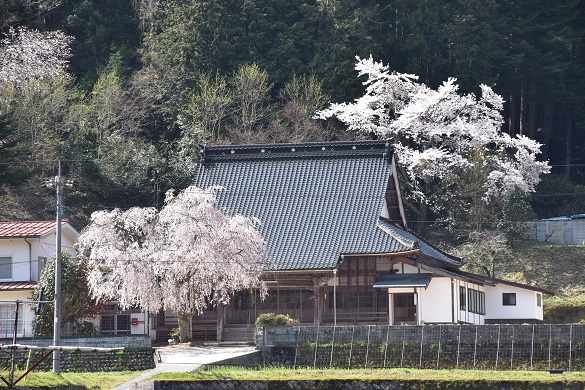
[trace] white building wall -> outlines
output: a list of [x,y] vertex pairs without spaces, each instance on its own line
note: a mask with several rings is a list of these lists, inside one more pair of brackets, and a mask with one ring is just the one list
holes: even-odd
[[[486,287],[464,281],[459,280],[455,280],[454,286],[455,304],[455,323],[465,323],[483,325],[485,321],[486,316],[478,313],[474,313],[469,311],[468,292],[469,289],[480,291],[485,293],[485,288]],[[461,287],[465,288],[465,310],[461,310],[460,289]],[[487,312],[487,302],[486,304],[486,314]],[[486,294],[486,301],[487,299],[487,292]]]
[[[543,315],[542,294],[535,291],[502,284],[499,284],[493,287],[488,287],[486,291],[486,319],[523,319],[538,320],[542,321]],[[512,306],[503,306],[503,293],[516,293],[516,305]],[[541,304],[539,308],[537,305],[537,295],[541,294]]]
[[446,277],[433,277],[431,280],[427,289],[422,288],[418,290],[420,295],[419,306],[420,319],[422,323],[451,323],[453,310],[451,295],[451,279]]
[[[0,257],[12,257],[12,279],[1,279],[0,281],[37,281],[39,280],[43,259],[51,260],[55,258],[56,250],[56,237],[55,232],[39,238],[25,238],[4,239],[0,240]],[[76,235],[68,229],[64,228],[62,236],[62,252],[68,252],[72,257],[76,256],[74,245],[76,241]]]

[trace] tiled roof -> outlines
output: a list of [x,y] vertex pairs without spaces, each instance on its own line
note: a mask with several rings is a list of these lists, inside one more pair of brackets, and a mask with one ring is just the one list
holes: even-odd
[[459,266],[463,265],[463,261],[459,258],[445,253],[441,251],[425,241],[420,237],[409,231],[407,231],[393,224],[385,218],[380,218],[379,225],[380,228],[389,234],[393,235],[398,239],[406,240],[408,242],[412,242],[414,246],[418,248],[423,254],[432,258],[437,259],[452,265]]
[[56,225],[56,221],[26,221],[24,222],[0,222],[0,238],[8,238],[31,237],[39,237],[55,229]]
[[33,281],[20,281],[18,282],[0,282],[0,291],[24,290],[31,290],[36,288],[37,284],[37,282]]
[[[395,253],[416,249],[416,237],[391,224],[393,234],[388,233],[389,226],[380,226],[380,216],[382,212],[386,187],[391,174],[391,167],[389,145],[382,141],[362,141],[354,142],[316,143],[293,145],[278,144],[274,145],[226,146],[203,147],[202,160],[194,184],[203,189],[216,184],[226,189],[218,193],[218,207],[231,214],[239,214],[258,218],[262,223],[260,230],[272,254],[274,270],[335,269],[341,254]],[[425,244],[424,249],[434,253]]]

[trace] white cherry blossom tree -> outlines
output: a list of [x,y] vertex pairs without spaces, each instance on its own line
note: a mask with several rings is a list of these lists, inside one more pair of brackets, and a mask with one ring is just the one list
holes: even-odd
[[118,301],[121,306],[126,308],[138,306],[153,313],[162,309],[175,311],[178,315],[181,342],[191,341],[191,320],[194,314],[201,313],[210,306],[226,305],[235,291],[253,288],[260,288],[264,296],[266,288],[260,279],[263,268],[268,258],[264,240],[256,228],[257,221],[239,215],[229,216],[214,207],[217,192],[221,188],[211,188],[204,190],[192,186],[177,195],[170,191],[161,210],[135,207],[128,210],[99,211],[92,214],[91,223],[82,231],[78,242],[79,252],[88,257],[90,265],[89,286],[95,297]]
[[0,43],[0,80],[15,87],[22,85],[25,81],[33,79],[46,79],[55,77],[62,74],[68,65],[68,60],[71,56],[70,44],[73,38],[66,35],[60,31],[52,31],[44,32],[20,27],[16,29],[11,28],[6,37]]
[[[542,174],[548,173],[550,168],[547,162],[538,161],[537,157],[540,152],[540,144],[522,135],[513,137],[501,131],[503,99],[488,86],[480,85],[481,97],[473,94],[460,94],[455,79],[451,78],[435,90],[417,81],[417,76],[393,72],[381,62],[375,62],[371,57],[367,59],[358,59],[356,67],[360,77],[365,76],[366,93],[352,103],[331,104],[327,109],[317,112],[316,117],[323,119],[336,117],[348,126],[348,130],[370,133],[392,140],[400,167],[406,176],[409,196],[407,203],[422,221],[427,221],[429,208],[438,215],[457,193],[475,197],[475,202],[488,204],[513,194],[533,192]],[[464,183],[474,186],[468,182],[480,183],[481,190],[472,195]]]

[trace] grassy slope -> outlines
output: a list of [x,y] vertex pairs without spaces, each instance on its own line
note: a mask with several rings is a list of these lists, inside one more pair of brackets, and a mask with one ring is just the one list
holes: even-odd
[[562,245],[550,244],[533,241],[524,241],[516,244],[514,248],[515,260],[506,264],[501,264],[498,268],[498,277],[548,289],[556,294],[552,297],[545,297],[545,322],[556,323],[568,323],[585,322],[585,245]]

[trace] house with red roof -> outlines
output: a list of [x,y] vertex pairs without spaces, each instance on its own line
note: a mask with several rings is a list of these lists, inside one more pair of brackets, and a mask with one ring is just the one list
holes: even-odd
[[[16,300],[24,303],[19,305],[17,335],[19,337],[27,337],[32,336],[32,323],[35,315],[31,308],[33,304],[29,302],[39,279],[42,269],[54,260],[56,253],[56,221],[26,221],[24,222],[0,222],[0,338],[12,338],[14,331],[14,320],[16,316]],[[72,256],[76,255],[74,247],[79,233],[70,225],[64,221],[61,230],[62,251],[67,252]]]

